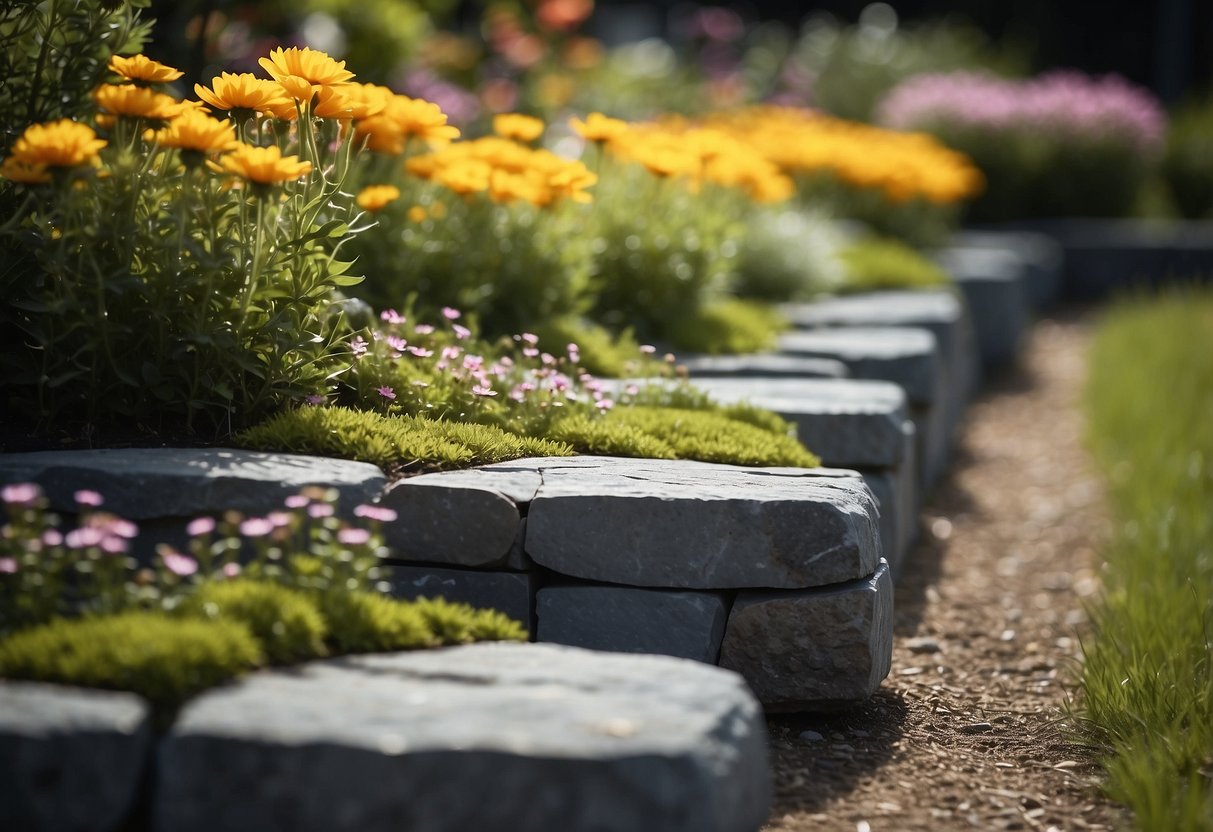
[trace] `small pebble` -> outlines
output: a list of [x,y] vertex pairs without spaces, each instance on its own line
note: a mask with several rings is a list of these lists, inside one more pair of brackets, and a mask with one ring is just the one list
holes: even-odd
[[988,722],[980,722],[978,723],[969,724],[959,727],[961,732],[970,734],[990,732],[994,730],[992,724]]
[[820,733],[810,730],[805,730],[799,734],[800,739],[807,741],[814,742],[823,740],[824,736]]
[[942,648],[940,644],[936,639],[928,637],[918,637],[907,640],[906,646],[912,653],[919,654],[937,653],[941,652]]

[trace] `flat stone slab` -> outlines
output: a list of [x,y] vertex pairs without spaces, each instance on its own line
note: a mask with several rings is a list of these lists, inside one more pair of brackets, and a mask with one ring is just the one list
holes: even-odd
[[886,563],[872,576],[833,587],[795,592],[741,592],[733,605],[721,652],[720,665],[740,672],[768,711],[822,710],[849,705],[870,697],[890,671],[893,633],[893,585]]
[[848,378],[851,372],[844,363],[836,359],[776,354],[747,354],[739,355],[680,357],[677,363],[685,368],[692,379],[743,376],[749,378]]
[[1027,231],[970,230],[966,229],[953,234],[949,241],[949,248],[981,249],[1008,252],[1023,263],[1030,305],[1035,309],[1042,309],[1055,302],[1061,290],[1064,260],[1063,248],[1047,234]]
[[640,589],[631,587],[570,585],[549,587],[539,590],[537,597],[538,640],[598,650],[647,653],[675,656],[713,664],[717,661],[729,609],[725,596],[719,593]]
[[389,594],[395,597],[410,600],[423,597],[432,598],[443,598],[451,602],[468,604],[477,609],[496,609],[533,631],[532,614],[536,589],[536,577],[533,573],[440,568],[431,566],[388,563],[379,568],[383,578],[390,586]]
[[[828,469],[750,468],[685,461],[577,457],[527,461],[543,473],[543,484],[528,509],[525,551],[539,564],[560,574],[587,580],[653,588],[720,589],[748,587],[795,588],[840,582],[872,573],[881,555],[876,507],[870,491],[856,473]],[[509,472],[517,463],[500,463],[500,469]]]
[[345,508],[376,499],[387,481],[377,465],[322,457],[215,448],[201,449],[150,448],[132,449],[52,451],[0,455],[0,483],[35,482],[42,487],[55,511],[75,512],[74,492],[82,488],[97,491],[105,498],[104,509],[131,520],[178,518],[236,510],[249,514],[259,514],[282,508],[283,499],[309,485],[337,489],[340,505]]
[[0,828],[7,830],[107,830],[117,828],[132,810],[152,746],[149,709],[142,699],[132,694],[82,689],[55,685],[0,680]]
[[849,327],[845,328],[788,332],[779,337],[779,351],[784,354],[834,358],[846,364],[856,379],[893,381],[903,387],[911,403],[928,405],[935,401],[939,393],[938,384],[942,359],[935,336],[928,330],[916,327]]
[[771,797],[764,722],[758,705],[739,676],[704,664],[665,657],[606,654],[553,645],[483,644],[445,650],[349,657],[252,675],[232,685],[207,692],[188,704],[160,747],[154,828],[160,832],[211,832],[220,828],[292,832],[441,832],[543,830],[578,832],[753,832],[767,820]]
[[994,249],[954,248],[941,251],[935,259],[949,272],[964,295],[971,314],[978,347],[983,365],[988,369],[995,369],[1013,362],[1018,353],[1020,341],[1029,323],[1029,298],[1023,262],[1012,253]]

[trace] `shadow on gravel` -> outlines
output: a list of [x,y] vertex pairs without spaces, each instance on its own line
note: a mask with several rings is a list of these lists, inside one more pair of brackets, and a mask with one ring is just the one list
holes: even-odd
[[768,720],[773,770],[778,773],[772,818],[777,818],[786,813],[820,811],[832,800],[853,790],[859,780],[873,775],[891,758],[903,737],[908,708],[900,694],[883,687],[863,705],[837,714],[827,715],[800,714],[771,716]]

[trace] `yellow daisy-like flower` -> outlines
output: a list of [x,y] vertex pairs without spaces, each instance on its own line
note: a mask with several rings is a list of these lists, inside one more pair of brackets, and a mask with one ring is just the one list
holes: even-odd
[[16,160],[11,170],[16,173],[16,163],[31,167],[74,167],[92,163],[97,159],[100,149],[106,146],[107,142],[99,138],[89,126],[66,119],[30,126],[14,144],[10,158]]
[[10,156],[0,166],[0,176],[13,182],[29,184],[47,183],[51,178],[46,166],[42,164],[31,164]]
[[310,80],[300,76],[286,75],[276,79],[284,94],[292,100],[305,104],[311,101],[316,89]]
[[158,120],[168,120],[181,113],[186,107],[179,101],[170,96],[148,88],[130,85],[106,85],[99,86],[93,93],[93,97],[98,106],[110,114],[122,117]]
[[351,103],[352,118],[356,120],[362,120],[382,113],[395,94],[390,88],[377,85],[352,82],[341,87],[341,91],[347,95]]
[[599,143],[609,142],[619,137],[629,129],[627,122],[605,116],[601,113],[595,112],[589,114],[585,121],[575,118],[570,119],[569,125],[579,135],[586,140]]
[[407,218],[414,223],[422,223],[428,216],[426,209],[419,205],[413,205],[408,209]]
[[155,133],[154,138],[162,146],[200,153],[211,153],[220,152],[235,148],[238,144],[231,121],[215,119],[196,109],[190,109],[175,118],[165,127]]
[[500,136],[526,142],[535,140],[543,133],[545,126],[541,119],[517,113],[509,113],[493,116],[493,132]]
[[317,87],[318,91],[312,110],[312,115],[319,118],[330,119],[349,120],[354,117],[355,102],[346,92],[344,87],[322,87]]
[[356,198],[356,204],[362,209],[372,213],[376,213],[401,196],[401,192],[397,187],[390,185],[370,185],[360,191]]
[[259,63],[275,80],[279,81],[288,76],[298,76],[315,85],[331,85],[347,83],[355,74],[345,69],[345,61],[336,61],[325,53],[307,48],[292,47],[288,49],[279,48],[272,51],[269,56],[259,59]]
[[131,57],[111,56],[108,67],[113,72],[130,81],[140,84],[167,83],[174,81],[182,77],[183,72],[174,68],[148,58],[144,55],[139,54]]
[[220,170],[234,174],[256,185],[268,186],[299,179],[312,171],[312,162],[299,160],[296,156],[283,156],[277,146],[256,147],[241,143],[233,151],[222,156],[220,160]]
[[268,112],[272,106],[289,102],[282,88],[277,82],[258,78],[250,73],[224,73],[212,79],[211,89],[196,83],[194,91],[203,101],[219,110],[230,111]]

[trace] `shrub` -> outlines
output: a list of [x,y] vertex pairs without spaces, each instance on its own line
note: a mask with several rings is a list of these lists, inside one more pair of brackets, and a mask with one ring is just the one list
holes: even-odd
[[915,249],[897,240],[888,238],[867,238],[848,245],[839,252],[844,268],[843,278],[837,285],[821,287],[840,293],[848,293],[898,289],[925,289],[951,285],[951,281],[946,272]]
[[585,371],[597,376],[612,378],[634,377],[664,374],[667,369],[664,364],[650,357],[654,348],[643,351],[629,328],[615,334],[602,326],[581,318],[566,316],[536,323],[532,328],[538,337],[538,347],[556,355],[567,349],[568,343],[576,344],[580,353],[580,365]]
[[771,350],[775,346],[779,332],[787,328],[787,322],[774,308],[764,303],[733,298],[715,301],[677,319],[670,327],[668,337],[678,350],[711,354],[736,354]]
[[525,641],[528,635],[522,625],[498,611],[489,609],[475,609],[466,604],[449,602],[442,598],[422,598],[408,604],[415,607],[436,639],[443,645],[452,645],[483,641]]
[[171,706],[208,687],[218,684],[261,663],[260,645],[243,623],[228,620],[212,621],[170,617],[161,613],[128,612],[117,615],[69,620],[61,619],[15,634],[0,642],[0,677],[132,691],[159,705]]
[[805,299],[823,286],[841,282],[843,269],[836,252],[841,245],[840,233],[822,217],[800,210],[785,208],[774,208],[754,212],[749,219],[742,244],[734,289],[738,296],[773,302]]
[[1213,218],[1213,98],[1204,102],[1191,104],[1178,110],[1173,118],[1162,169],[1175,206],[1184,217],[1194,219]]
[[246,579],[209,582],[200,586],[177,610],[181,615],[212,621],[234,621],[244,624],[260,643],[269,663],[286,664],[324,655],[327,626],[313,600],[303,593],[272,583]]

